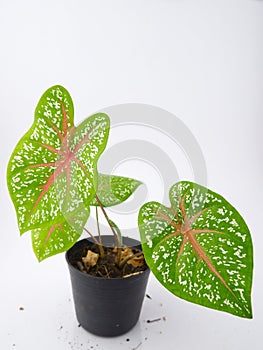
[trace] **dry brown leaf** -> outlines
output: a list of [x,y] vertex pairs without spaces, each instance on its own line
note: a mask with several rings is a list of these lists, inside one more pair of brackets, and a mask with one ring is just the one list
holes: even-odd
[[99,256],[99,254],[95,253],[90,250],[88,250],[86,257],[83,257],[82,260],[86,267],[87,268],[89,268],[95,266],[98,260]]
[[[139,256],[133,256],[134,254],[132,249],[125,246],[122,248],[121,255],[121,260],[123,260],[126,258],[130,256],[130,258],[127,262],[127,264],[129,264],[133,266],[134,267],[139,267],[144,265],[145,263],[145,262],[143,254]],[[114,252],[117,252],[117,248],[115,248],[116,251]]]
[[121,255],[121,259],[123,259],[130,255],[134,254],[133,253],[132,249],[131,249],[127,247],[125,247],[123,251],[122,249]]
[[139,267],[144,265],[144,263],[145,263],[143,254],[139,256],[135,256],[130,259],[129,259],[127,263],[132,265],[134,267]]

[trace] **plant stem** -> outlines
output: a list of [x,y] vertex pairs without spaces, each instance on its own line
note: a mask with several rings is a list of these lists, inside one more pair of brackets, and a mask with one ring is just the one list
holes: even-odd
[[101,236],[99,223],[98,216],[98,209],[96,205],[96,217],[97,227],[99,239],[100,244],[102,244]]
[[117,249],[117,252],[116,261],[115,261],[117,265],[120,265],[121,255],[121,249],[119,240],[118,236],[113,227],[105,210],[100,200],[97,195],[95,197],[103,213],[114,236],[115,241]]
[[100,200],[96,194],[96,199],[108,223],[109,227],[110,227],[115,239],[115,244],[116,242],[117,247],[119,247],[119,241],[118,236],[115,231],[113,227],[110,222],[109,218]]
[[105,255],[104,250],[101,244],[93,235],[89,230],[84,227],[84,229],[90,236],[94,241],[95,245],[96,243],[99,249],[101,258],[104,258]]

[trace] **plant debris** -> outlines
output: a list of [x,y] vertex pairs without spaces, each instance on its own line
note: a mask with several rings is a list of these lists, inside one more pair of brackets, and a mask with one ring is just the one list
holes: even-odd
[[142,342],[140,342],[136,347],[131,350],[137,350],[142,344]]
[[161,321],[160,320],[162,319],[160,318],[156,318],[158,319],[148,320],[145,322],[150,323]]
[[125,247],[122,252],[121,255],[121,259],[126,259],[124,258],[130,257],[128,261],[127,260],[127,264],[130,264],[135,267],[143,266],[144,264],[145,263],[143,254],[136,256],[131,248]]
[[127,278],[131,276],[137,275],[143,272],[144,271],[140,271],[136,272],[129,274],[123,276],[123,278]]
[[84,257],[82,257],[82,261],[87,271],[89,271],[90,268],[96,265],[99,257],[99,254],[95,253],[90,250],[88,250],[86,256]]
[[103,258],[99,255],[99,247],[95,244],[91,245],[87,243],[87,246],[84,246],[81,251],[75,253],[75,254],[71,259],[70,263],[75,267],[82,272],[98,277],[109,278],[124,278],[136,275],[141,273],[147,269],[147,265],[145,261],[144,257],[140,249],[136,248],[129,248],[125,246],[122,248],[121,255],[122,260],[127,260],[123,266],[118,266],[115,261],[116,261],[116,257],[117,251],[116,247],[104,247],[105,254]]
[[24,311],[24,307],[19,307],[20,312],[21,311]]

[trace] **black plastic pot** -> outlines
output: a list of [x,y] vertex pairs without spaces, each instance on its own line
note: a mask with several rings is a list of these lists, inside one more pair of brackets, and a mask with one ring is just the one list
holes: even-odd
[[[76,314],[79,324],[88,331],[99,336],[117,336],[128,332],[138,321],[145,294],[146,287],[150,271],[149,268],[142,273],[125,278],[114,278],[110,279],[91,276],[78,270],[71,263],[77,254],[81,254],[82,248],[88,244],[94,244],[90,240],[84,239],[76,243],[71,249],[66,252],[66,259],[68,263],[71,279]],[[141,248],[139,241],[130,238],[124,237],[122,242],[127,246],[132,247]],[[102,236],[102,244],[108,246],[114,243],[113,236]]]

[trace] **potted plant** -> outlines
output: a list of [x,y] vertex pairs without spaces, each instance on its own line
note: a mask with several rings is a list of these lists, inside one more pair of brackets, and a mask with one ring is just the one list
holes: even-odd
[[[166,207],[157,202],[150,202],[143,205],[139,212],[138,220],[141,242],[123,237],[118,227],[109,217],[105,208],[121,203],[129,197],[141,183],[137,180],[113,175],[98,174],[97,163],[106,146],[110,125],[109,117],[101,112],[84,120],[79,126],[75,127],[73,120],[73,104],[69,93],[62,86],[53,86],[44,93],[36,108],[33,125],[18,143],[9,161],[7,173],[8,188],[16,210],[20,234],[31,231],[34,251],[39,261],[58,253],[67,251],[66,256],[70,271],[77,318],[82,326],[93,333],[106,336],[118,335],[128,331],[137,322],[144,296],[150,268],[162,285],[174,294],[186,300],[215,309],[225,311],[240,317],[252,318],[251,295],[253,260],[252,242],[248,227],[236,209],[221,196],[197,184],[187,181],[176,183],[170,190],[171,207]],[[98,229],[98,236],[90,232],[85,226],[89,216],[91,206],[95,206]],[[98,217],[98,208],[107,220],[113,236],[101,235]],[[78,241],[83,231],[86,231],[90,238]]]

